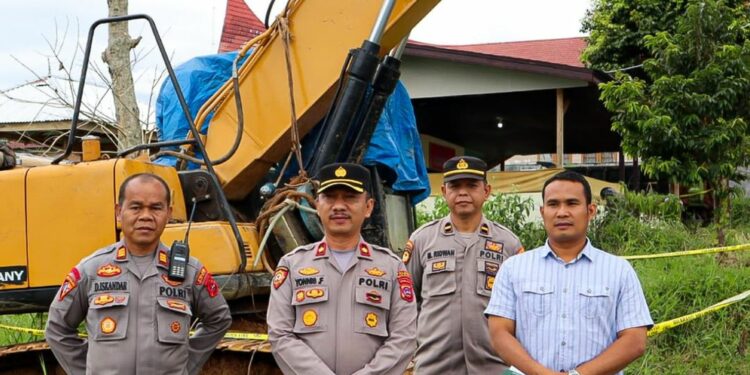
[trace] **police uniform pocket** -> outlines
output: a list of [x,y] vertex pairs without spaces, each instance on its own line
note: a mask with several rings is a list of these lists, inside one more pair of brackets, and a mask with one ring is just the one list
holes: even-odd
[[388,313],[391,304],[390,293],[380,289],[370,288],[363,286],[357,286],[355,290],[355,298],[356,304],[354,314],[354,332],[383,337],[388,337],[387,323]]
[[292,306],[295,306],[296,314],[296,320],[293,332],[298,333],[304,333],[321,332],[326,331],[326,326],[321,318],[321,314],[325,314],[327,304],[323,303],[329,300],[328,286],[317,285],[312,287],[296,289],[293,294]]
[[128,312],[127,307],[129,300],[129,293],[103,293],[93,295],[89,301],[89,313],[87,318],[88,328],[96,327],[90,333],[94,341],[100,341],[121,340],[126,338],[128,322]]
[[189,303],[183,300],[163,297],[157,297],[158,306],[156,314],[158,341],[162,343],[179,344],[187,343],[189,337],[190,321],[192,315]]
[[456,292],[455,260],[455,258],[441,258],[428,261],[424,270],[425,278],[423,290],[426,296],[437,296],[450,294]]
[[492,289],[494,285],[495,279],[500,266],[500,263],[489,261],[482,259],[477,259],[477,285],[476,289],[478,294],[482,296],[490,297],[492,293]]
[[608,306],[610,303],[610,292],[608,287],[598,286],[591,286],[587,287],[585,286],[579,288],[578,294],[579,294],[581,302],[581,313],[588,319],[593,319],[606,313]]
[[545,316],[549,314],[551,310],[552,296],[554,289],[552,285],[548,283],[529,283],[522,285],[522,305],[525,311],[537,316]]

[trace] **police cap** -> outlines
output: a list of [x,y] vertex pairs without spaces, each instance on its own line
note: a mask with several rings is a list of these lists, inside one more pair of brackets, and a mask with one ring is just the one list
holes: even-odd
[[487,164],[482,160],[478,158],[469,156],[456,156],[446,161],[443,165],[443,178],[444,182],[447,182],[460,179],[469,179],[486,180]]
[[358,164],[350,163],[333,163],[322,167],[318,174],[318,179],[320,182],[320,186],[318,189],[318,193],[322,192],[335,186],[341,186],[346,187],[359,193],[369,192],[371,183],[370,174],[368,169]]

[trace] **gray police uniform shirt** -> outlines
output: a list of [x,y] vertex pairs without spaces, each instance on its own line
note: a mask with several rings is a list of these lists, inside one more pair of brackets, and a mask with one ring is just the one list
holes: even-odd
[[[231,324],[231,318],[228,306],[211,274],[194,258],[190,258],[186,271],[186,279],[182,282],[167,279],[169,249],[160,243],[152,262],[141,274],[122,242],[101,249],[81,261],[67,276],[50,307],[46,331],[46,339],[59,363],[68,374],[197,374]],[[88,339],[81,339],[77,334],[77,327],[85,318]],[[189,337],[192,316],[199,318],[194,336]]]
[[417,313],[412,281],[402,262],[388,249],[362,242],[357,246],[356,255],[342,273],[326,243],[320,242],[300,247],[281,258],[274,276],[267,318],[272,351],[277,363],[285,374],[336,374],[340,375],[359,374],[403,374],[415,350],[416,318]]
[[504,260],[524,249],[519,239],[508,229],[483,217],[477,232],[467,238],[458,233],[448,217],[425,224],[414,232],[406,244],[402,259],[413,278],[419,309],[417,340],[418,344],[415,358],[417,374],[499,374],[507,368],[493,349],[489,335],[487,319],[483,313],[489,301],[496,275]]

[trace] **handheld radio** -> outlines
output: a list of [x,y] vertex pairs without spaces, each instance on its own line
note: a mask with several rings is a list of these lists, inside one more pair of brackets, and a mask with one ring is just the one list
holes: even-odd
[[171,280],[180,281],[184,281],[185,279],[187,265],[189,261],[189,247],[188,242],[190,229],[197,204],[197,200],[193,198],[193,205],[184,239],[183,241],[175,240],[172,244],[170,250],[168,273],[168,278]]

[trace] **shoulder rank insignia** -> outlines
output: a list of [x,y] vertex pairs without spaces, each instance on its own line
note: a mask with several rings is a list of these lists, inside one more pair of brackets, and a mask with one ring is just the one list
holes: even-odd
[[503,243],[491,241],[492,240],[486,240],[485,243],[485,250],[487,250],[495,252],[503,252]]
[[404,250],[402,254],[402,262],[407,265],[411,258],[411,254],[413,250],[414,246],[414,244],[412,240],[408,240],[404,247]]
[[204,267],[202,267],[198,273],[195,281],[195,285],[201,285],[204,283],[205,277],[206,276],[208,272],[206,268]]
[[489,236],[490,232],[490,229],[488,224],[484,223],[482,223],[480,227],[480,232],[479,230],[480,235],[487,236]]
[[370,257],[371,255],[371,251],[368,245],[364,243],[361,243],[360,246],[360,255]]
[[373,328],[377,326],[378,324],[378,319],[377,314],[376,314],[372,312],[368,312],[365,317],[365,322],[367,326]]
[[311,289],[306,292],[306,296],[314,299],[322,297],[325,293],[323,289],[317,288],[313,288],[315,289]]
[[376,267],[372,267],[374,268],[366,269],[365,272],[369,275],[379,277],[383,276],[386,272]]
[[305,276],[309,276],[314,275],[319,273],[319,270],[313,267],[306,267],[301,269],[300,270],[299,268],[298,273]]
[[158,261],[159,265],[166,267],[168,266],[168,261],[167,252],[163,250],[160,249],[159,252],[158,257]]
[[98,305],[100,306],[107,305],[115,301],[114,297],[108,294],[102,294],[104,295],[99,295],[93,300],[94,305]]
[[323,242],[318,245],[318,246],[315,253],[316,257],[325,256],[326,254],[326,244]]
[[117,325],[116,321],[113,318],[109,317],[104,317],[100,322],[100,328],[102,333],[105,334],[109,334],[113,333],[116,329]]
[[111,277],[119,275],[122,271],[120,267],[109,263],[100,267],[97,271],[97,275],[103,277]]
[[123,261],[127,259],[127,251],[125,247],[123,246],[122,246],[118,248],[116,254],[116,260],[121,261]]
[[411,276],[408,271],[399,271],[397,279],[399,284],[400,291],[400,295],[402,299],[408,302],[412,302],[414,300],[413,283]]
[[289,272],[288,268],[281,266],[283,267],[278,267],[274,274],[273,281],[272,283],[275,289],[278,289],[285,281],[287,277]]
[[318,316],[317,312],[313,309],[305,310],[302,317],[303,323],[306,326],[312,326],[317,322]]

